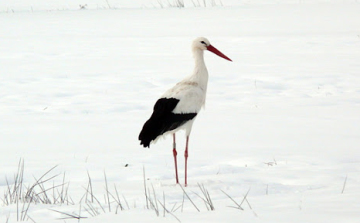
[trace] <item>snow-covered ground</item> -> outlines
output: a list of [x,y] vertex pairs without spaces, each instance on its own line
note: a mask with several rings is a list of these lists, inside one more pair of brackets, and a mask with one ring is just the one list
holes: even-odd
[[[116,10],[100,10],[107,2],[88,1],[69,7],[58,3],[51,7],[42,1],[13,1],[0,4],[0,222],[16,222],[18,210],[17,204],[5,205],[3,201],[8,185],[13,185],[20,158],[24,160],[24,186],[32,184],[51,168],[57,166],[48,176],[61,175],[49,181],[50,186],[62,184],[64,174],[74,205],[31,204],[27,213],[29,222],[57,222],[65,215],[54,211],[77,214],[81,208],[81,222],[178,222],[174,215],[182,222],[360,222],[360,5],[354,1],[273,1],[269,4],[262,1],[222,1],[224,6],[210,7],[163,8],[150,6],[158,1],[133,1],[133,5],[126,5],[129,1],[108,1],[118,5]],[[171,141],[169,137],[146,149],[140,146],[137,138],[143,124],[150,115],[155,101],[163,92],[192,71],[191,42],[197,36],[205,36],[216,47],[232,59],[232,63],[209,53],[204,53],[210,76],[206,106],[196,119],[190,139],[189,158],[189,185],[185,190],[200,210],[199,213],[185,196],[183,207],[163,217],[162,206],[158,218],[154,210],[147,209],[143,182],[143,167],[146,171],[147,185],[162,202],[164,192],[168,210],[183,204],[183,192],[180,186],[175,184]],[[91,177],[94,191],[106,213],[96,204],[101,213],[93,218],[82,198],[88,185],[88,172]],[[110,197],[112,210],[108,209],[105,199],[105,181],[113,195],[115,184],[123,203],[125,197],[130,207],[116,213],[114,199]],[[201,194],[198,183],[208,189],[216,211],[208,211],[204,203],[195,193]],[[183,183],[183,156],[184,138],[181,132],[178,137],[180,178]],[[222,192],[226,193],[243,206],[244,211],[229,207],[236,204]],[[77,10],[78,5],[88,3],[90,10]],[[78,222],[76,218],[65,222]]]

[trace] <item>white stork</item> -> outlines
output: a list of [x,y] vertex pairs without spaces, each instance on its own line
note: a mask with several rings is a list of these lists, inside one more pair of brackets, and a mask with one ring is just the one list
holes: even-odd
[[192,50],[195,62],[195,66],[192,74],[184,79],[166,92],[158,99],[154,106],[153,112],[151,116],[144,125],[140,133],[138,139],[142,142],[139,144],[150,148],[150,143],[156,142],[159,137],[169,134],[173,134],[173,153],[175,165],[176,183],[179,183],[177,167],[177,156],[175,134],[179,129],[185,129],[186,133],[185,162],[185,187],[187,184],[187,167],[188,151],[189,137],[193,123],[197,114],[199,113],[201,108],[205,103],[208,79],[208,72],[204,60],[204,50],[207,50],[227,60],[232,61],[231,59],[226,56],[210,44],[209,40],[203,37],[199,37],[194,40],[192,44]]

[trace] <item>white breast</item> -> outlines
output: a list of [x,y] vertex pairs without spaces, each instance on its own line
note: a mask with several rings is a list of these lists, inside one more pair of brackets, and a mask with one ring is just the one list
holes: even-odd
[[162,97],[167,98],[175,98],[180,100],[173,112],[176,113],[198,113],[205,102],[206,89],[202,89],[205,87],[201,87],[197,82],[194,82],[185,80],[180,82],[172,88],[165,92]]

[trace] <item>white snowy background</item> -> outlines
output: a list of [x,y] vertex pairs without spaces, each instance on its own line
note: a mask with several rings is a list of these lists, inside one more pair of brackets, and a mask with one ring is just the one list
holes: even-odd
[[[360,3],[355,0],[235,0],[209,1],[207,7],[194,7],[199,1],[185,1],[185,8],[169,7],[168,1],[85,0],[79,1],[12,0],[0,3],[0,222],[16,222],[23,203],[6,204],[5,194],[15,182],[19,161],[24,160],[23,190],[56,165],[47,177],[59,175],[43,185],[48,188],[62,184],[64,178],[73,204],[30,204],[24,219],[30,222],[78,222],[78,219],[58,220],[67,216],[63,213],[81,214],[80,222],[179,222],[208,222],[360,222]],[[153,104],[162,93],[191,72],[193,64],[190,47],[191,41],[198,36],[205,36],[216,47],[234,61],[230,62],[207,52],[205,58],[210,75],[206,107],[197,117],[190,139],[189,156],[189,185],[185,190],[200,211],[199,213],[186,196],[183,202],[183,192],[180,186],[175,184],[171,139],[167,138],[146,149],[141,147],[137,138],[143,124],[151,114]],[[162,202],[164,193],[166,208],[183,207],[163,216],[163,208],[159,205],[160,215],[147,208],[144,191],[143,168],[146,173],[146,185]],[[91,177],[94,192],[105,211],[95,202],[100,214],[93,217],[82,198],[88,186],[88,173]],[[115,213],[116,202],[110,197],[112,211],[109,210],[106,198],[106,181],[113,195],[116,187],[124,204],[126,198],[129,207]],[[198,184],[203,185],[210,194],[215,210],[209,212],[204,203],[195,193],[201,194]],[[184,136],[180,132],[178,139],[180,179],[183,184],[183,160]],[[232,208],[236,204],[222,192],[231,196],[244,210]],[[49,196],[62,188],[48,190]],[[88,5],[81,11],[79,5]]]

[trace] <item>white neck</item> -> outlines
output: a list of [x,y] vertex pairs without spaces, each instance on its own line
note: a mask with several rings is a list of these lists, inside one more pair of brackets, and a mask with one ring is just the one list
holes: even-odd
[[193,55],[195,62],[194,71],[193,69],[193,74],[189,77],[191,81],[197,82],[202,89],[206,92],[208,79],[208,72],[205,64],[204,57],[204,51],[199,49],[194,49],[193,51]]

